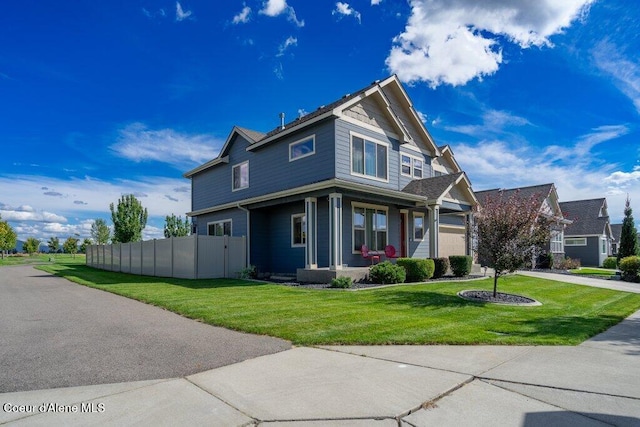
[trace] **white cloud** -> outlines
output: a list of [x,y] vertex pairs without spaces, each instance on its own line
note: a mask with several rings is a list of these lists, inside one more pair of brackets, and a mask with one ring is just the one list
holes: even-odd
[[176,21],[182,21],[189,18],[192,15],[192,11],[184,11],[180,2],[176,2]]
[[192,167],[212,159],[216,156],[224,142],[211,136],[200,134],[196,135],[184,134],[171,129],[164,129],[156,130],[148,129],[143,123],[133,123],[120,130],[117,140],[110,148],[120,156],[136,162],[140,162],[152,160],[169,164],[181,169]]
[[446,130],[473,136],[480,136],[485,137],[489,133],[500,133],[504,132],[506,128],[510,127],[530,125],[531,123],[526,119],[506,111],[489,109],[483,112],[482,115],[482,124],[474,125],[468,125],[446,126]]
[[298,20],[295,10],[290,6],[288,5],[286,0],[268,0],[263,3],[263,9],[260,10],[259,13],[271,17],[275,17],[283,14],[287,14],[287,19],[294,24],[299,27],[304,27],[304,20]]
[[249,16],[251,12],[251,8],[247,6],[244,6],[241,12],[234,16],[233,21],[232,19],[233,24],[247,23],[249,20]]
[[[4,220],[8,220],[18,234],[19,239],[24,240],[28,237],[35,237],[44,241],[53,235],[64,238],[77,233],[83,238],[90,236],[90,226],[95,218],[103,218],[110,221],[109,203],[116,203],[123,194],[136,194],[142,204],[149,212],[149,221],[145,236],[162,238],[162,229],[157,237],[152,235],[153,227],[161,228],[164,223],[164,217],[171,214],[182,215],[191,210],[191,194],[188,190],[188,181],[184,179],[172,179],[161,177],[145,177],[134,180],[118,180],[110,182],[91,178],[64,180],[45,176],[12,175],[0,177],[0,188],[3,188],[0,205],[0,214]],[[42,187],[53,188],[65,196],[61,197],[44,196]],[[75,200],[82,200],[84,204],[76,204]]]
[[371,0],[371,4],[372,6],[377,5],[378,5],[383,1],[381,0]]
[[279,46],[279,50],[276,56],[279,57],[283,56],[285,52],[289,47],[298,45],[297,44],[297,38],[292,36],[290,36]]
[[614,44],[604,41],[598,44],[593,50],[593,57],[596,65],[600,71],[612,77],[615,85],[632,101],[639,114],[640,112],[640,63],[635,55],[635,61],[626,57]]
[[392,48],[386,62],[389,69],[403,81],[409,83],[424,81],[434,88],[442,84],[462,85],[475,78],[481,78],[495,73],[503,61],[499,35],[524,49],[533,46],[552,46],[549,36],[560,33],[585,12],[594,0],[542,0],[534,3],[528,0],[479,2],[475,0],[410,0],[411,14],[404,31],[394,38]]
[[332,12],[332,16],[337,14],[341,16],[353,16],[361,24],[361,14],[350,6],[348,3],[338,2],[336,4],[336,8]]

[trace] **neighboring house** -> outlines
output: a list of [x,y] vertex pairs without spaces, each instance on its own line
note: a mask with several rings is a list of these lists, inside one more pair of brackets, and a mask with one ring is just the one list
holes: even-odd
[[572,222],[565,218],[558,199],[557,190],[552,182],[547,184],[508,189],[494,189],[474,192],[481,206],[486,197],[496,198],[500,196],[508,198],[517,193],[522,199],[527,199],[535,196],[539,204],[539,212],[548,218],[554,219],[551,228],[551,235],[549,243],[542,250],[552,254],[555,262],[559,262],[565,258],[565,251],[563,240],[565,227]]
[[610,224],[611,232],[611,238],[612,236],[611,243],[611,255],[613,256],[617,256],[618,250],[619,244],[620,246],[620,241],[622,229],[622,224]]
[[[367,245],[372,251],[384,251],[386,244],[394,245],[400,257],[435,257],[455,250],[460,254],[471,253],[467,223],[477,202],[466,174],[460,170],[449,147],[438,147],[424,126],[397,77],[392,75],[286,124],[281,113],[281,125],[267,134],[234,126],[218,157],[184,174],[192,180],[192,217],[195,233],[202,234],[247,236],[249,262],[263,272],[292,274],[301,269],[321,269],[340,270],[345,266],[368,266],[371,262],[361,256],[361,245]],[[441,252],[440,241],[457,240],[452,244]]]
[[564,202],[560,203],[561,208],[566,217],[574,222],[565,229],[564,243],[566,255],[573,259],[579,259],[582,266],[601,266],[605,258],[612,253],[611,245],[613,236],[607,208],[607,203],[605,198]]

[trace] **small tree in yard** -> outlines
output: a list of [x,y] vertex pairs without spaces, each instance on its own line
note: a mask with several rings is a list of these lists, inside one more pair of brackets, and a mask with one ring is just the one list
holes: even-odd
[[78,239],[69,236],[63,244],[63,249],[65,253],[67,253],[71,254],[75,259],[75,255],[78,251]]
[[617,257],[618,265],[622,259],[630,256],[634,256],[638,254],[638,241],[637,232],[632,214],[632,209],[630,206],[630,200],[628,195],[625,204],[624,217],[622,225],[620,241]]
[[47,243],[48,249],[49,247],[49,252],[55,254],[58,250],[60,245],[58,237],[51,237]]
[[165,221],[164,231],[164,235],[166,238],[175,237],[180,237],[189,236],[191,231],[191,227],[186,217],[184,222],[180,216],[176,217],[173,213],[171,216],[166,216]]
[[105,245],[109,242],[111,232],[105,220],[98,217],[94,222],[91,227],[91,236],[94,242],[98,245]]
[[488,196],[482,203],[481,208],[477,209],[475,217],[474,234],[477,241],[477,251],[481,262],[495,270],[493,296],[497,297],[497,285],[499,277],[508,272],[513,272],[522,267],[530,260],[537,249],[549,240],[551,220],[539,214],[540,202],[540,195],[533,195],[528,198],[522,197],[517,191],[509,197],[504,196],[501,191],[497,197]]
[[116,208],[112,202],[110,208],[114,226],[113,233],[113,242],[118,243],[122,243],[137,242],[142,240],[142,230],[145,228],[148,216],[148,212],[137,199],[133,194],[121,196]]
[[5,250],[6,252],[15,248],[17,243],[17,235],[13,229],[8,223],[7,221],[0,221],[0,256],[4,259]]
[[33,255],[34,253],[38,252],[40,245],[40,241],[33,237],[29,237],[23,245],[23,250],[29,254],[29,255]]

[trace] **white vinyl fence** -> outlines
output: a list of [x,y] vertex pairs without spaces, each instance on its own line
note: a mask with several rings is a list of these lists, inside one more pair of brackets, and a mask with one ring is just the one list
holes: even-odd
[[142,275],[193,279],[216,278],[235,278],[246,266],[246,237],[216,236],[193,236],[139,242],[107,245],[92,245],[87,248],[86,257],[86,262],[88,266],[106,270]]

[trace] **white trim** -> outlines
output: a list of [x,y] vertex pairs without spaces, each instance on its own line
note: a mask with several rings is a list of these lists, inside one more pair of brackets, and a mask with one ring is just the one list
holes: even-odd
[[[291,214],[291,248],[306,248],[306,229],[305,225],[306,225],[305,213]],[[302,243],[294,243],[295,233],[295,225],[294,218],[303,218],[301,233],[302,231]]]
[[[232,188],[232,192],[243,190],[249,188],[250,179],[249,160],[248,160],[241,162],[232,166],[232,174],[231,180]],[[236,188],[234,188],[234,181],[235,169],[244,165],[246,164],[247,166],[247,185]]]
[[[412,230],[412,241],[423,241],[425,236],[425,231],[426,227],[425,220],[425,213],[421,212],[415,212],[414,210],[412,217],[413,218],[412,225],[413,223]],[[422,238],[416,238],[416,225],[415,221],[417,217],[421,217],[422,219]]]
[[215,234],[213,235],[209,234],[209,226],[211,225],[215,225],[222,224],[223,230],[223,234],[224,232],[224,223],[228,222],[229,224],[230,222],[230,232],[229,236],[233,236],[233,222],[232,218],[229,218],[225,219],[208,222],[207,223],[207,235],[210,236],[215,236]]
[[[349,161],[350,175],[380,182],[389,183],[389,178],[390,172],[389,168],[390,152],[391,145],[387,142],[377,140],[354,131],[349,131]],[[363,149],[363,167],[365,167],[366,160],[364,158],[366,150],[364,146],[367,141],[375,144],[384,146],[386,149],[386,178],[381,178],[374,176],[366,175],[365,173],[361,174],[353,171],[353,137],[357,137],[364,140]],[[376,173],[377,171],[377,156],[376,158]],[[377,155],[377,149],[376,151],[376,157]]]
[[[360,250],[354,250],[355,234],[355,225],[353,220],[355,208],[373,209],[383,211],[385,212],[387,223],[386,222],[387,243],[388,245],[389,229],[389,206],[371,204],[352,201],[351,204],[351,208],[352,213],[351,218],[351,254],[361,254]],[[365,222],[365,241],[367,234],[366,229],[367,225]],[[369,243],[368,245],[370,250],[375,251],[376,249],[371,247]],[[365,220],[366,222],[366,214],[365,216]]]
[[183,177],[190,178],[194,175],[209,168],[219,164],[229,164],[229,156],[227,156],[216,158],[183,174]]
[[376,133],[399,140],[401,138],[396,133],[387,131],[385,129],[366,123],[347,115],[342,112],[338,117],[339,119],[355,125]]
[[[315,154],[315,134],[311,135],[293,142],[289,144],[289,162],[295,161]],[[292,147],[295,145],[300,144],[309,140],[309,138],[312,142],[312,151],[308,153],[306,153],[297,157],[292,158]]]
[[[425,178],[425,172],[424,174],[425,166],[425,159],[418,156],[400,151],[399,153],[400,167],[400,172],[402,176],[408,177],[414,179],[421,179]],[[409,174],[403,173],[403,166],[402,157],[404,156],[410,158],[410,170]],[[421,175],[419,177],[415,175],[415,164],[416,160],[422,162]]]
[[306,120],[298,124],[296,124],[272,135],[269,137],[264,139],[257,143],[252,144],[247,147],[246,151],[251,151],[282,137],[298,130],[302,127],[308,126],[314,123],[334,115],[334,111],[330,111],[327,112],[316,117],[312,119]]

